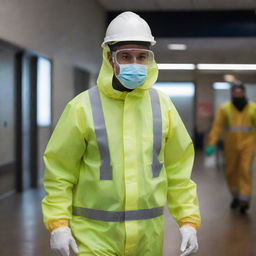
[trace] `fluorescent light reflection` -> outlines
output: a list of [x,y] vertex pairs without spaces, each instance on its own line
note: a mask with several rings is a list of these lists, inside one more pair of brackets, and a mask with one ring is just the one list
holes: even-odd
[[213,83],[213,88],[216,90],[229,90],[231,88],[231,84],[227,82],[217,82]]
[[256,70],[256,64],[205,64],[201,63],[203,64],[198,64],[197,67],[200,70]]
[[168,47],[168,49],[173,50],[186,50],[187,48],[188,47],[184,44],[169,44]]
[[247,71],[256,70],[256,64],[206,64],[202,63],[195,65],[197,64],[187,63],[160,63],[156,65],[158,65],[158,69],[161,70],[196,70],[194,69],[203,70],[234,70]]
[[49,60],[40,57],[38,60],[38,64],[37,83],[37,124],[40,126],[49,126],[51,123],[51,63]]
[[178,63],[160,63],[162,64],[158,64],[158,69],[161,70],[194,70],[196,66],[194,65],[196,64],[190,64],[182,63],[184,64]]
[[154,85],[154,88],[161,91],[171,97],[193,97],[195,92],[194,84],[190,82],[159,82]]

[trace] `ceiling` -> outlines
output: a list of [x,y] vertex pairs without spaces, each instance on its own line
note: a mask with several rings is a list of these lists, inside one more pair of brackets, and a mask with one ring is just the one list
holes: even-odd
[[160,11],[183,10],[225,10],[252,9],[256,9],[256,1],[254,0],[194,0],[134,0],[136,1],[128,0],[97,0],[105,9],[109,11],[124,10],[151,11]]
[[[223,36],[225,37],[206,37],[202,38],[198,37],[193,38],[193,37],[188,38],[184,37],[180,38],[166,37],[156,38],[157,43],[153,48],[158,63],[248,63],[252,63],[256,64],[256,37],[234,37],[232,38]],[[98,0],[103,7],[109,12],[124,10],[139,11],[137,12],[150,11],[154,12],[165,11],[185,11],[216,10],[255,10],[256,14],[256,0],[214,0],[210,1],[202,0],[138,0],[134,1],[128,0]],[[172,51],[168,50],[167,45],[171,43],[182,43],[187,45],[187,50],[183,51]],[[207,25],[206,28],[210,29]]]
[[[249,63],[256,63],[256,38],[164,38],[166,39],[160,38],[162,39],[157,39],[157,44],[153,48],[158,62],[167,63]],[[180,43],[188,45],[186,51],[170,51],[167,46],[171,43]]]

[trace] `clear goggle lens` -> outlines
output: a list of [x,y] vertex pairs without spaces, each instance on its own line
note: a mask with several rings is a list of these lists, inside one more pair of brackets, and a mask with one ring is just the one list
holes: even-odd
[[123,64],[140,64],[150,66],[152,65],[154,59],[154,55],[152,51],[144,49],[141,49],[131,48],[129,49],[121,49],[114,52],[113,55],[115,62],[120,65]]

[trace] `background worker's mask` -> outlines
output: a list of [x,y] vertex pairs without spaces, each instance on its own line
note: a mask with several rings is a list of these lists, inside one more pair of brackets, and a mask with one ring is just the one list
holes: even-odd
[[240,111],[242,111],[246,105],[247,105],[248,101],[246,97],[232,97],[232,102],[235,107]]
[[123,86],[129,89],[134,89],[138,87],[144,83],[147,77],[148,70],[152,65],[154,57],[153,52],[146,49],[142,49],[130,48],[128,49],[121,49],[113,52],[113,57],[115,65],[118,67],[115,71],[115,74],[117,78]]

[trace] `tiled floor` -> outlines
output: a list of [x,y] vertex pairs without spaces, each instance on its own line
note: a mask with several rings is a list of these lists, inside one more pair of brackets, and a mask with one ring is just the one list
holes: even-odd
[[[252,206],[247,216],[242,216],[237,212],[230,211],[229,207],[230,197],[223,178],[223,171],[219,170],[204,168],[202,156],[198,152],[193,173],[193,179],[197,182],[202,216],[202,225],[198,233],[200,251],[195,255],[202,256],[256,256],[256,193],[254,193]],[[43,195],[42,190],[31,190],[21,194],[13,195],[0,201],[0,256],[50,256],[49,243],[49,235],[43,226],[40,202]],[[171,218],[167,212],[164,256],[179,256],[180,235],[177,226]],[[256,186],[256,181],[254,176],[254,183]]]
[[[197,153],[192,179],[197,183],[202,219],[202,225],[198,232],[199,252],[195,255],[200,256],[256,256],[256,189],[254,189],[254,193],[251,208],[246,216],[241,216],[238,211],[231,211],[229,208],[231,198],[225,183],[223,170],[216,170],[216,168],[206,169],[204,166],[204,160],[201,153]],[[167,214],[166,224],[165,251],[164,256],[178,256],[180,239],[176,224],[172,221],[171,217]],[[254,188],[256,185],[256,175],[254,175]],[[254,165],[254,172],[256,169],[256,165]]]

